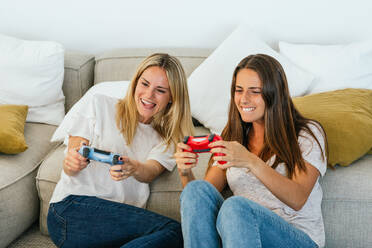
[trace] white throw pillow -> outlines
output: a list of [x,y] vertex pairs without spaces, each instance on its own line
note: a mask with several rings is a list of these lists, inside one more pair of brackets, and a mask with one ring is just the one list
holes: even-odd
[[190,94],[192,116],[212,131],[219,134],[226,124],[228,115],[228,107],[230,99],[230,90],[233,72],[238,63],[244,58],[249,55],[261,53],[269,55],[277,59],[284,68],[288,81],[291,96],[299,96],[304,95],[314,79],[313,75],[302,70],[275,51],[253,33],[249,29],[246,25],[241,25],[198,67],[193,72],[188,79],[188,83]]
[[67,134],[67,130],[73,123],[73,118],[78,114],[83,111],[94,95],[99,94],[105,95],[117,98],[119,99],[124,97],[128,88],[130,81],[114,81],[110,82],[103,82],[98,84],[91,87],[79,101],[75,103],[66,115],[62,122],[56,130],[53,135],[51,139],[52,142],[57,141],[65,141],[66,138],[68,138]]
[[6,36],[0,34],[0,104],[8,104],[29,105],[29,111],[27,117],[27,121],[32,122],[38,122],[57,125],[61,122],[65,114],[64,103],[64,97],[62,89],[64,70],[64,50],[61,44],[49,41],[28,41]]
[[309,89],[309,93],[314,93],[334,90],[346,88],[361,88],[372,89],[372,40],[369,41],[354,43],[346,45],[322,45],[300,44],[292,44],[284,42],[279,43],[280,52],[287,57],[293,62],[317,76],[317,79],[312,88]]

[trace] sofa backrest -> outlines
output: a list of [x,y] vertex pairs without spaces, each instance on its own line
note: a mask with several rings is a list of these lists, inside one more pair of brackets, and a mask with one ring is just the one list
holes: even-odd
[[206,57],[210,55],[212,51],[211,49],[189,48],[171,48],[147,49],[143,48],[137,49],[125,48],[127,49],[118,49],[107,52],[95,57],[96,61],[94,73],[94,84],[107,81],[131,80],[136,68],[144,58],[154,53],[167,53],[178,58],[183,66],[187,76],[189,76],[194,69],[199,66]]
[[64,70],[65,68],[63,86],[62,86],[65,97],[65,112],[67,113],[70,108],[78,101],[93,84],[94,68],[94,62],[95,64],[94,56],[85,53],[70,51],[66,51],[65,54]]

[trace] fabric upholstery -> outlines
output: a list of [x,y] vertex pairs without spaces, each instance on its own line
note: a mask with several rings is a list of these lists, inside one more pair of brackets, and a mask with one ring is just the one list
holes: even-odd
[[60,178],[61,173],[62,169],[62,162],[64,158],[64,151],[66,146],[62,144],[56,148],[55,152],[51,153],[45,160],[41,165],[38,171],[36,178],[36,184],[38,191],[40,202],[40,214],[39,221],[40,229],[43,234],[48,235],[47,222],[47,216],[49,208],[49,202],[52,196],[55,187]]
[[324,193],[323,197],[322,208],[326,234],[326,247],[351,247],[355,248],[372,247],[372,227],[371,223],[372,217],[372,182],[371,178],[372,172],[372,155],[367,155],[356,161],[351,165],[347,167],[336,166],[335,170],[328,169],[324,178],[321,181],[322,188]]
[[65,107],[66,113],[84,94],[93,84],[93,73],[95,61],[94,60],[94,56],[81,53],[77,52],[66,51],[65,56],[65,67],[64,82],[62,87],[65,97]]
[[321,123],[326,133],[327,137],[329,151],[328,162],[331,166],[338,164],[343,166],[347,166],[368,152],[372,146],[372,90],[364,89],[344,89],[342,90],[332,91],[309,95],[302,97],[295,98],[294,103],[297,108],[305,117],[316,120]]
[[191,73],[212,51],[207,49],[186,49],[178,48],[176,49],[119,49],[108,52],[98,56],[96,56],[96,63],[94,75],[94,80],[95,84],[106,81],[131,80],[138,65],[144,58],[154,53],[167,53],[178,58],[183,66],[186,74],[188,77]]
[[8,154],[16,154],[24,151],[28,148],[24,138],[24,127],[28,110],[28,105],[0,105],[0,152]]

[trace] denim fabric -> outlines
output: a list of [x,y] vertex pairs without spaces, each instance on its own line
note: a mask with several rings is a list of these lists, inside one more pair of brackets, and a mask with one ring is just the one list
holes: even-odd
[[59,247],[149,247],[153,248],[160,247],[183,247],[183,242],[181,228],[179,223],[171,219],[138,207],[106,200],[95,197],[70,195],[60,202],[50,204],[47,221],[49,234],[54,243]]
[[296,228],[268,209],[246,198],[238,196],[234,196],[225,200],[213,185],[205,181],[194,181],[189,183],[182,193],[180,198],[181,204],[181,221],[185,247],[208,247],[215,248],[223,246],[225,248],[248,247],[281,247],[285,248],[298,247],[304,248],[311,247],[317,247],[316,243],[304,232]]

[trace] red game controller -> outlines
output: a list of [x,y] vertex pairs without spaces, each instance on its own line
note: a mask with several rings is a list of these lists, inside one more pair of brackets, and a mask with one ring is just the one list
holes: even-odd
[[[215,134],[209,134],[211,135],[197,136],[185,136],[183,142],[185,144],[186,144],[191,147],[191,150],[185,150],[184,148],[184,151],[190,151],[188,152],[199,153],[210,152],[211,148],[208,145],[211,143],[222,139],[219,135]],[[213,156],[225,156],[225,154],[223,153],[214,153]],[[225,161],[218,161],[219,164],[224,164],[227,162]],[[221,147],[223,146],[218,146]]]

